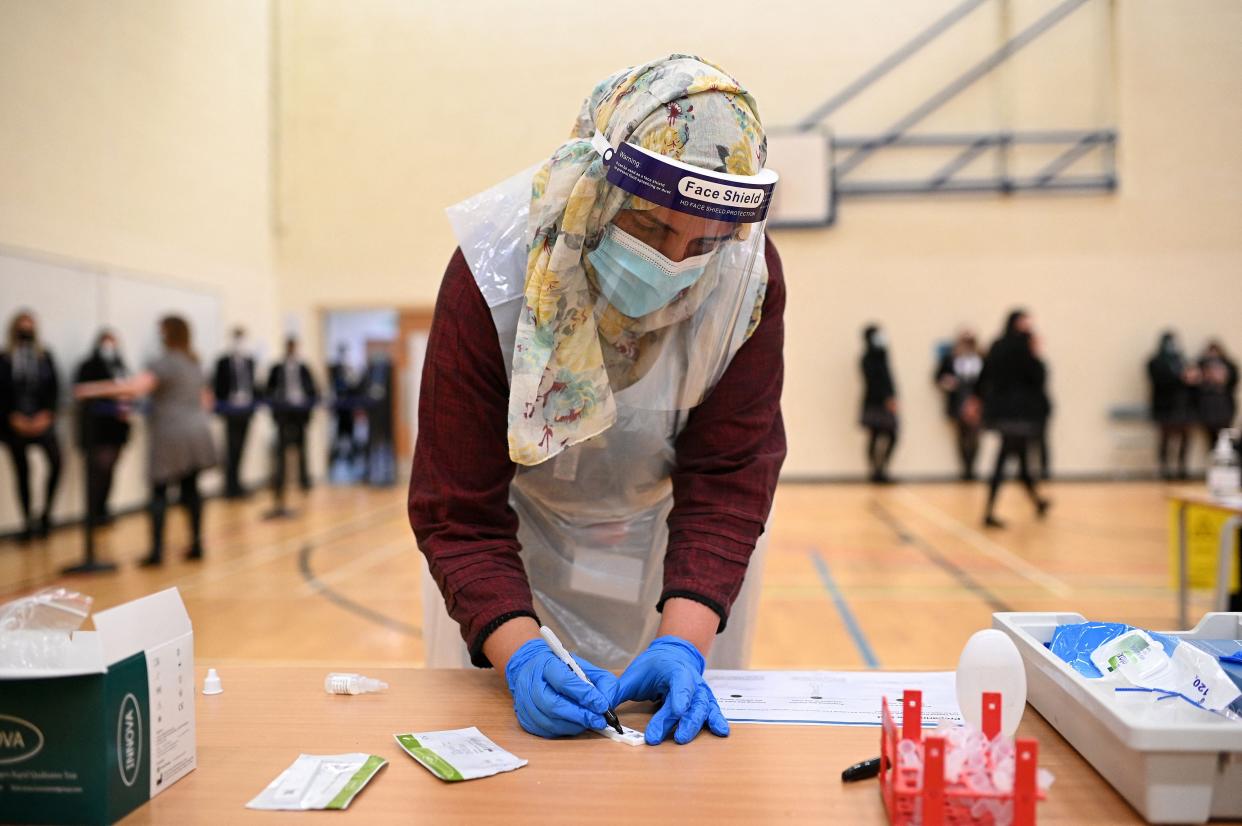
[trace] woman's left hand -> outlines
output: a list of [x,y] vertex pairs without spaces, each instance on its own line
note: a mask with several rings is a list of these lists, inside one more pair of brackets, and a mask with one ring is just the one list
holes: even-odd
[[705,660],[694,645],[679,637],[669,635],[656,638],[648,648],[635,659],[619,678],[615,691],[614,701],[618,705],[628,700],[662,701],[661,707],[651,719],[645,731],[645,740],[650,745],[658,745],[671,734],[679,745],[690,742],[705,725],[714,734],[721,737],[728,736],[730,728],[719,707],[715,696],[703,677]]

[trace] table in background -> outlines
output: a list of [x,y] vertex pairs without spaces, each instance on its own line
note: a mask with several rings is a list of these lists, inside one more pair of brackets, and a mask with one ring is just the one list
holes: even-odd
[[1168,499],[1177,506],[1178,571],[1178,630],[1188,629],[1189,574],[1187,528],[1187,511],[1192,506],[1201,507],[1227,513],[1232,515],[1222,525],[1218,542],[1217,585],[1212,611],[1229,611],[1230,557],[1233,536],[1242,522],[1242,499],[1218,500],[1202,489],[1176,489],[1168,493]]
[[[323,692],[324,669],[253,666],[220,668],[224,694],[196,697],[198,768],[128,817],[124,824],[211,824],[255,822],[390,824],[431,823],[747,823],[884,824],[886,820],[876,781],[842,784],[839,772],[848,765],[879,753],[879,728],[736,724],[726,740],[704,733],[688,746],[630,747],[589,733],[573,739],[545,740],[523,733],[514,717],[508,693],[494,672],[469,670],[373,669],[366,673],[390,683],[387,693],[334,697]],[[243,807],[301,753],[367,752],[390,761],[343,813],[255,812]],[[1056,781],[1039,811],[1040,824],[1109,824],[1142,822],[1109,785],[1030,707],[1018,734],[1040,740],[1040,764],[1056,774]],[[513,772],[462,783],[442,783],[400,750],[392,734],[473,726],[530,764]],[[622,720],[635,728],[644,727],[648,714],[622,709]]]

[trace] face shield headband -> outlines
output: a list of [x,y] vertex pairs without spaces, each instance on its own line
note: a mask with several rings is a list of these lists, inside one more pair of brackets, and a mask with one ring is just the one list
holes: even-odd
[[596,131],[591,142],[608,169],[606,180],[620,189],[653,203],[685,214],[710,220],[737,223],[757,223],[765,220],[778,177],[774,171],[764,168],[753,176],[710,171],[675,160],[625,142],[614,149],[600,132]]

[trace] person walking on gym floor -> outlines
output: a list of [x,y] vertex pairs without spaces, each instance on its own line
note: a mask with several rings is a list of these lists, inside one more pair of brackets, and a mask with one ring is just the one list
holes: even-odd
[[946,416],[953,422],[957,432],[957,448],[961,467],[960,478],[964,481],[975,480],[975,463],[979,446],[982,421],[981,406],[975,390],[983,365],[983,357],[979,350],[975,335],[971,330],[964,329],[959,332],[953,347],[945,352],[938,365],[934,380],[945,394],[946,406]]
[[[18,541],[27,542],[36,534],[45,538],[50,531],[52,509],[61,469],[60,449],[55,429],[55,421],[59,399],[59,380],[52,354],[40,343],[35,318],[31,312],[22,310],[13,317],[8,331],[8,347],[0,356],[0,440],[7,444],[17,480],[17,490],[24,522]],[[36,446],[44,452],[48,466],[42,516],[35,520],[31,500],[28,449]]]
[[208,414],[213,402],[206,378],[191,344],[191,330],[187,320],[174,314],[160,319],[159,330],[164,353],[149,363],[143,372],[128,378],[78,384],[74,390],[78,399],[150,397],[150,409],[147,416],[148,446],[148,469],[152,492],[150,504],[151,530],[151,550],[141,564],[146,567],[162,563],[168,489],[179,488],[178,504],[187,510],[191,531],[191,543],[187,558],[195,561],[203,556],[201,534],[203,501],[198,485],[198,474],[216,464],[216,452],[210,431]]
[[[1166,331],[1161,336],[1157,351],[1147,363],[1147,372],[1151,387],[1150,413],[1159,430],[1158,462],[1160,475],[1163,480],[1187,479],[1187,457],[1191,427],[1194,422],[1196,402],[1195,393],[1200,377],[1199,368],[1186,360],[1172,331]],[[1176,455],[1176,472],[1171,465],[1170,456],[1174,451]]]
[[895,386],[889,366],[886,337],[878,325],[872,324],[864,328],[863,335],[865,349],[860,363],[864,381],[864,392],[860,423],[868,431],[867,458],[870,469],[870,482],[878,484],[891,483],[887,470],[897,440],[898,426],[898,405]]
[[990,348],[979,378],[978,393],[983,402],[985,425],[999,433],[1002,441],[991,480],[984,519],[984,526],[998,528],[1005,526],[994,514],[995,502],[1005,474],[1005,467],[1011,457],[1018,459],[1019,476],[1030,497],[1038,516],[1043,517],[1051,503],[1040,496],[1028,465],[1031,440],[1036,437],[1049,407],[1045,388],[1046,371],[1033,330],[1031,318],[1024,310],[1018,309],[1010,313],[1001,336]]

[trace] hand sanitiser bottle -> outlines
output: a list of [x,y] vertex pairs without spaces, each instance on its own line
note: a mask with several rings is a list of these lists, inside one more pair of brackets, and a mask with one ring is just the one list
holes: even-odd
[[1242,477],[1237,456],[1232,443],[1231,430],[1222,430],[1212,453],[1207,478],[1209,493],[1216,498],[1227,498],[1237,495],[1242,484]]
[[378,692],[388,688],[388,684],[382,681],[354,673],[329,673],[325,679],[324,686],[326,692],[330,694],[344,694],[353,695]]

